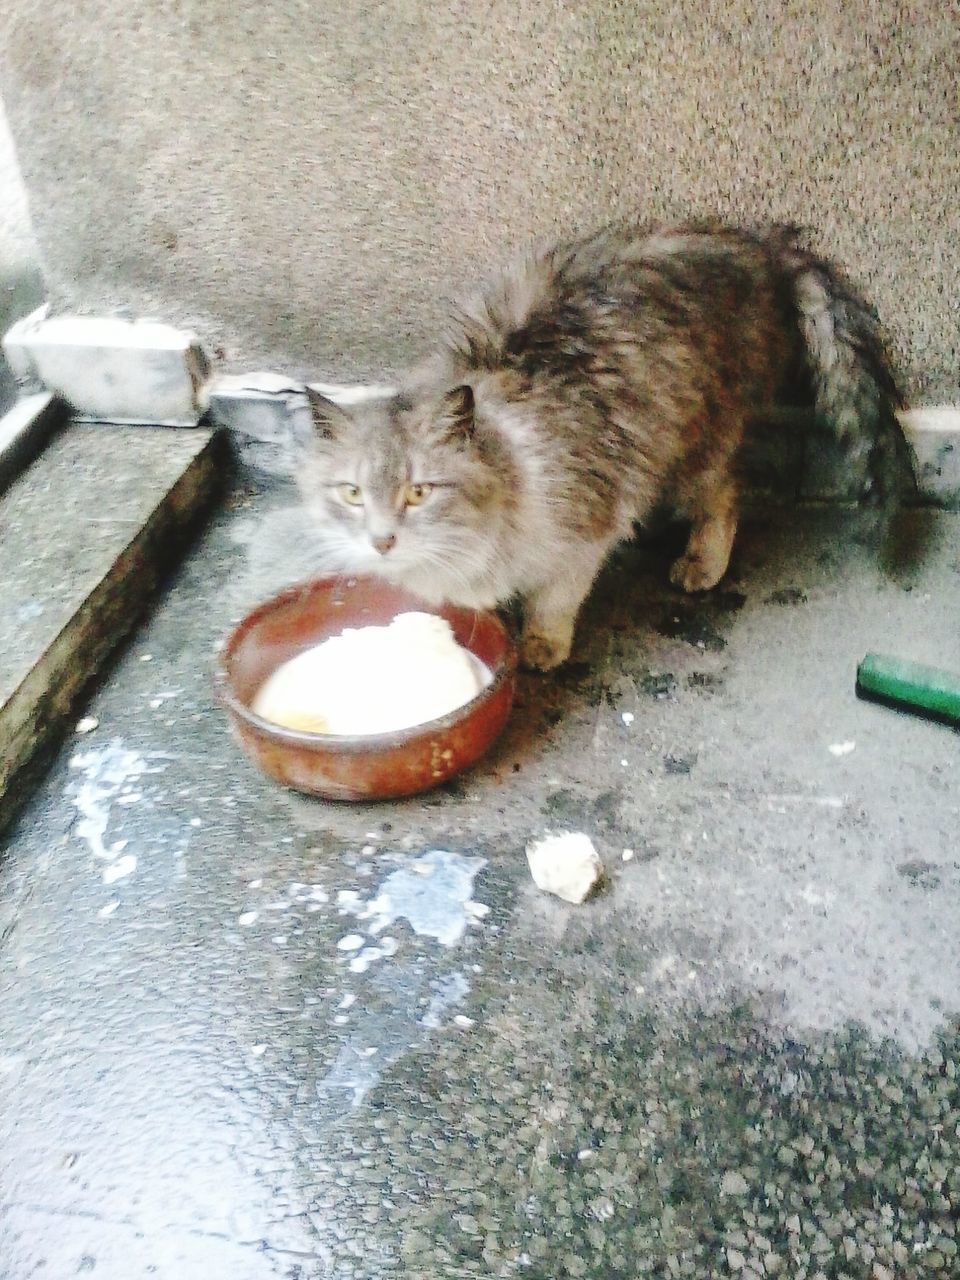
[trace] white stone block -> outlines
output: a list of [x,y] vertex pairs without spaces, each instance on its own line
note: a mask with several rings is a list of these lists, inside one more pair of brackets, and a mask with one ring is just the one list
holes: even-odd
[[949,507],[960,507],[960,406],[943,405],[902,411],[899,416],[906,437],[914,453],[918,489],[922,498],[935,505]]
[[210,374],[209,361],[195,334],[162,323],[98,317],[49,317],[46,305],[14,325],[3,338],[3,349],[17,379],[35,381],[61,397],[79,417],[108,422],[195,426],[206,409]]

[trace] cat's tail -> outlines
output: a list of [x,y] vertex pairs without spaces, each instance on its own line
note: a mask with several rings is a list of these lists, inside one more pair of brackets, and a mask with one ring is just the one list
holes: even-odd
[[863,499],[890,508],[916,489],[911,454],[896,411],[904,405],[875,311],[832,266],[797,245],[798,229],[788,226],[775,232],[777,257],[789,280],[808,371],[812,381],[816,414],[828,424],[843,448]]

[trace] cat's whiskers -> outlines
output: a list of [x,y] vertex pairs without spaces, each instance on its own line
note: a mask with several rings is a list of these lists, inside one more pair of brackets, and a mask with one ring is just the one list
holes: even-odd
[[470,599],[476,595],[476,588],[469,578],[451,558],[432,549],[428,550],[424,549],[420,552],[419,561],[420,565],[427,564],[437,569],[447,579],[451,579],[459,585]]
[[316,550],[316,571],[320,573],[336,574],[339,578],[352,574],[364,572],[366,568],[363,564],[354,540],[345,536],[338,530],[328,529]]
[[444,560],[454,565],[475,591],[478,582],[487,582],[502,569],[499,543],[490,541],[482,542],[475,536],[459,536],[452,530],[442,542],[432,544],[432,549],[442,556]]

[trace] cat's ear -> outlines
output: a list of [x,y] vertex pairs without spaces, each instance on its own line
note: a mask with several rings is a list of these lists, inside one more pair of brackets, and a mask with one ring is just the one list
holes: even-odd
[[305,389],[315,434],[324,439],[332,439],[342,436],[349,430],[351,423],[350,415],[334,402],[307,385]]
[[462,384],[447,392],[442,401],[440,414],[441,420],[452,438],[466,440],[472,437],[475,424],[475,404],[473,390],[468,384]]

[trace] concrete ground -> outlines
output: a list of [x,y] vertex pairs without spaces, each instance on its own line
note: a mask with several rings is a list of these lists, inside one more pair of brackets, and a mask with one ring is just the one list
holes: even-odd
[[[256,773],[238,752],[210,695],[214,643],[246,606],[310,567],[310,537],[288,491],[236,491],[91,702],[96,729],[71,741],[7,838],[0,868],[0,1268],[4,1280],[94,1274],[98,1280],[437,1277],[889,1277],[957,1276],[960,1205],[960,801],[956,731],[855,700],[855,663],[870,648],[959,667],[960,515],[914,513],[900,559],[880,562],[849,511],[789,511],[756,517],[743,529],[730,578],[706,600],[683,599],[666,585],[666,541],[627,548],[605,576],[584,616],[573,663],[556,677],[524,677],[506,738],[470,776],[430,796],[385,806],[329,805],[282,791]],[[593,835],[610,875],[603,894],[578,908],[541,895],[529,880],[523,846],[550,828]]]

